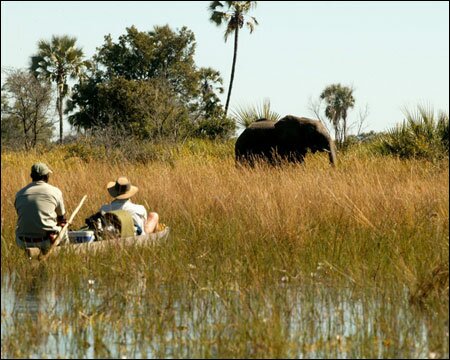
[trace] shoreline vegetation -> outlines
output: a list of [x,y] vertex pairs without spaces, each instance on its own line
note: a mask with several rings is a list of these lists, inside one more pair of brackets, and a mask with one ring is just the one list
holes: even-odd
[[[122,331],[109,321],[123,322],[139,347],[157,340],[169,326],[185,326],[166,315],[178,313],[171,302],[176,289],[183,289],[188,298],[175,297],[185,306],[195,306],[195,296],[202,298],[208,293],[226,315],[222,323],[208,325],[197,319],[199,328],[190,329],[198,343],[184,342],[184,352],[167,352],[166,344],[151,356],[175,355],[207,357],[310,356],[344,356],[382,357],[418,355],[407,345],[411,322],[414,322],[414,337],[421,337],[419,319],[426,323],[426,356],[448,357],[449,157],[431,161],[373,155],[359,147],[338,154],[338,167],[330,168],[326,154],[308,155],[304,164],[279,167],[260,166],[252,169],[235,167],[232,142],[190,141],[176,147],[149,147],[146,161],[126,161],[113,155],[113,150],[103,148],[104,154],[94,147],[78,144],[59,146],[49,150],[22,152],[2,152],[1,196],[2,226],[2,288],[8,284],[18,298],[35,280],[29,262],[14,242],[15,213],[14,194],[30,181],[29,172],[32,163],[38,160],[48,163],[54,172],[49,182],[62,189],[68,214],[72,212],[82,194],[88,194],[88,199],[74,220],[73,230],[83,226],[84,220],[109,199],[106,190],[107,179],[125,175],[140,188],[135,201],[160,214],[161,220],[173,229],[167,245],[92,256],[57,257],[38,268],[61,299],[72,296],[80,302],[71,308],[62,305],[64,318],[59,314],[39,315],[40,321],[59,321],[58,331],[65,327],[89,326],[103,342],[102,331],[113,340]],[[342,341],[342,329],[329,330],[335,347],[346,345],[346,351],[334,352],[331,343],[314,339],[304,330],[304,342],[290,338],[282,324],[280,311],[290,308],[283,285],[301,294],[304,288],[323,286],[338,293],[332,301],[339,307],[341,292],[350,291],[351,295],[341,299],[351,307],[367,297],[381,302],[372,313],[363,314],[361,321],[373,321],[377,329]],[[30,322],[19,323],[17,318],[2,337],[2,353],[8,356],[31,356],[14,337],[17,330],[35,336],[37,331],[51,333],[52,326],[48,324],[39,330]],[[112,299],[99,291],[95,307],[82,296],[88,278],[107,288]],[[137,311],[136,323],[131,324],[123,309],[130,306]],[[137,282],[139,295],[130,295],[128,286]],[[327,323],[318,312],[318,328]],[[98,347],[96,356],[109,356]],[[226,345],[220,341],[226,338],[236,342]],[[153,304],[154,308],[142,309],[143,303]],[[314,301],[313,295],[302,294],[310,301]],[[213,318],[215,308],[208,308]],[[236,297],[226,295],[235,290]],[[150,355],[143,347],[140,353]],[[40,348],[31,346],[37,354]],[[185,308],[181,313],[189,317]],[[79,348],[82,357],[87,355]]]

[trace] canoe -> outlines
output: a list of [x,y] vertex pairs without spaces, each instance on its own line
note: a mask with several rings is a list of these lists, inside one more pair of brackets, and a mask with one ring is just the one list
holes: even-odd
[[[51,254],[52,255],[64,252],[70,253],[81,254],[93,253],[107,249],[112,248],[119,250],[132,246],[141,245],[149,246],[147,245],[154,245],[162,243],[167,239],[170,232],[170,227],[166,227],[159,232],[148,234],[125,238],[112,239],[106,240],[83,243],[73,243],[56,247]],[[42,253],[39,248],[27,248],[26,250],[27,256],[31,259],[38,259]]]

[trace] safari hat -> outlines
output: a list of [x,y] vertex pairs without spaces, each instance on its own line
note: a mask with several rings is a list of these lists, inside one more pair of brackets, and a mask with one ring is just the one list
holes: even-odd
[[31,168],[31,175],[35,175],[42,176],[52,173],[53,173],[50,169],[45,163],[39,162],[34,164],[33,164]]
[[107,185],[107,189],[109,193],[113,198],[118,199],[127,199],[132,197],[138,190],[139,189],[135,186],[131,185],[130,181],[125,177],[123,176],[118,178],[115,182],[113,181],[108,183]]

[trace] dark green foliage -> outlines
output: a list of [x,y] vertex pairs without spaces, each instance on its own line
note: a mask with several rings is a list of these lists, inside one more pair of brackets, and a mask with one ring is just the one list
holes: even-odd
[[70,124],[78,129],[87,129],[102,125],[102,114],[104,114],[104,110],[100,105],[98,85],[102,83],[102,79],[98,73],[93,73],[84,81],[75,85],[73,89],[72,97],[67,102],[66,113],[70,113],[76,110],[78,110],[67,118]]
[[[193,33],[185,27],[177,32],[172,31],[168,25],[154,27],[153,31],[140,32],[133,26],[126,29],[127,33],[119,37],[118,42],[114,43],[110,35],[105,36],[105,42],[94,57],[94,61],[97,65],[86,79],[75,86],[73,96],[68,102],[68,112],[74,112],[69,118],[69,122],[79,129],[92,129],[98,127],[112,127],[127,134],[143,139],[168,139],[175,140],[191,136],[204,135],[204,128],[214,128],[218,136],[229,136],[229,126],[218,127],[218,118],[223,117],[223,110],[216,92],[223,92],[221,74],[210,68],[196,68],[194,60],[195,48],[195,38]],[[208,134],[215,133],[208,130]],[[228,122],[224,120],[219,123]]]
[[224,116],[223,108],[220,103],[220,100],[216,94],[216,92],[223,93],[222,80],[219,72],[211,68],[201,68],[198,73],[200,80],[200,98],[197,104],[193,108],[198,116],[205,118],[214,117],[220,117]]
[[105,68],[104,76],[108,79],[122,77],[128,80],[145,80],[158,78],[165,79],[171,87],[181,98],[188,99],[198,92],[198,74],[195,68],[194,58],[195,48],[195,36],[191,31],[184,27],[176,33],[167,26],[155,26],[152,32],[140,32],[133,26],[126,29],[127,33],[119,37],[118,43],[114,43],[109,35],[105,36],[105,43],[99,48],[94,60]]
[[197,137],[211,139],[216,139],[221,138],[225,139],[231,137],[234,133],[236,129],[236,124],[232,119],[223,117],[216,117],[214,118],[206,119],[204,118],[199,121],[195,130],[193,134]]
[[190,130],[189,114],[187,110],[166,83],[161,80],[136,81],[117,78],[110,82],[99,86],[98,100],[103,112],[99,119],[102,125],[121,129],[130,134],[140,138],[153,139],[171,138],[178,139],[186,137]]

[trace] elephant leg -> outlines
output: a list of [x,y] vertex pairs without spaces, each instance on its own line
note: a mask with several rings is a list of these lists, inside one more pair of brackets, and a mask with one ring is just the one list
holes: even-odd
[[302,163],[304,162],[304,158],[306,154],[307,153],[302,151],[296,150],[287,150],[281,155],[282,160],[292,163]]
[[246,152],[240,156],[238,160],[242,164],[250,167],[254,167],[255,163],[256,155],[251,152]]
[[295,155],[294,162],[298,163],[302,163],[304,162],[305,154],[301,153],[296,153]]

